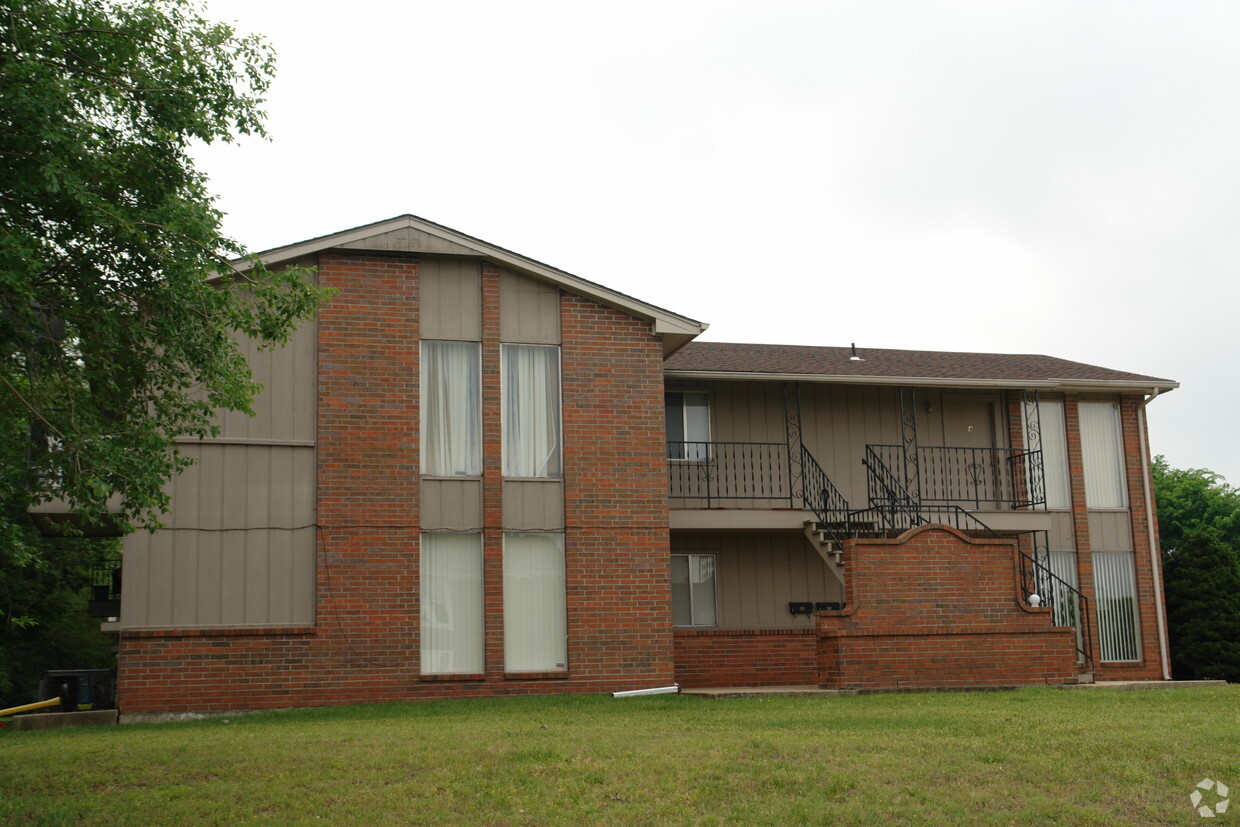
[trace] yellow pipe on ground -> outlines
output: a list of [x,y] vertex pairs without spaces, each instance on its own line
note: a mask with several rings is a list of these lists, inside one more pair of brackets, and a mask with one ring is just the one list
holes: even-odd
[[60,705],[61,701],[59,698],[56,698],[47,700],[6,709],[0,711],[0,717],[43,708]]

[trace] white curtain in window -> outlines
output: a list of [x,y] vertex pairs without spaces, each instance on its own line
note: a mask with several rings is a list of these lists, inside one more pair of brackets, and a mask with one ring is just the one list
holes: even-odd
[[421,673],[484,673],[482,537],[478,534],[424,533],[421,544]]
[[481,473],[481,432],[479,344],[475,342],[423,341],[421,349],[422,379],[422,425],[423,473],[430,475],[477,475]]
[[1135,576],[1132,552],[1096,552],[1092,554],[1094,572],[1095,600],[1099,637],[1100,654],[1103,661],[1138,661]]
[[504,557],[504,615],[505,667],[506,671],[549,671],[566,669],[567,659],[565,560],[563,535],[555,533],[525,533],[511,532],[505,534]]
[[1085,481],[1086,504],[1090,508],[1127,508],[1127,496],[1124,473],[1119,407],[1117,403],[1105,401],[1082,401],[1079,405],[1079,414]]
[[510,477],[554,477],[561,476],[559,348],[554,346],[505,344],[503,348],[504,475]]
[[1068,470],[1066,436],[1062,400],[1039,400],[1038,405],[1041,436],[1042,461],[1045,486],[1046,508],[1051,509],[1066,509],[1070,507],[1070,491]]

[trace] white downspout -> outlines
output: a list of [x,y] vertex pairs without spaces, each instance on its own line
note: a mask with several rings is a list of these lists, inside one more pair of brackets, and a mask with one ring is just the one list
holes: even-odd
[[1143,485],[1155,596],[1155,602],[1163,679],[1170,680],[1171,676],[1161,573],[1161,565],[1158,534],[1152,492],[1152,476],[1148,451],[1148,430],[1146,408],[1160,393],[1159,388],[1154,388],[1151,394],[1140,404],[1139,431],[1140,452],[1143,475]]

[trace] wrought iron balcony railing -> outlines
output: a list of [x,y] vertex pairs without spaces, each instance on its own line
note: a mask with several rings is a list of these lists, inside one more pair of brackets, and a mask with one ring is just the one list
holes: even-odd
[[793,499],[788,447],[783,443],[717,442],[668,442],[670,498],[682,505],[694,504],[704,508],[715,507],[725,502],[742,501],[763,501],[767,507],[793,506]]
[[[1041,451],[1022,452],[999,448],[937,447],[918,446],[917,451],[917,491],[910,492],[921,504],[958,505],[975,508],[1017,508],[1043,506],[1045,502]],[[878,458],[888,468],[898,472],[905,464],[904,447],[899,445],[868,445],[867,452]]]

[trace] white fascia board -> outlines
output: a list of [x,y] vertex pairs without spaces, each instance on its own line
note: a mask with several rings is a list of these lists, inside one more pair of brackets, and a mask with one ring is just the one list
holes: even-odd
[[[655,323],[655,333],[679,333],[697,336],[707,328],[705,324],[654,306],[581,278],[439,225],[409,215],[396,218],[260,253],[259,257],[265,264],[270,265],[312,254],[394,230],[409,228],[442,238],[477,252],[479,256],[535,277],[561,286],[570,291]],[[242,259],[232,263],[239,273],[249,269],[247,260]]]
[[1058,391],[1164,393],[1179,387],[1177,382],[1155,383],[1142,383],[1134,381],[1062,379],[1033,380],[864,376],[850,376],[729,371],[697,371],[665,369],[665,377],[681,379],[740,381],[775,381],[886,386],[917,386],[955,388],[1010,389],[1014,388],[1054,390]]

